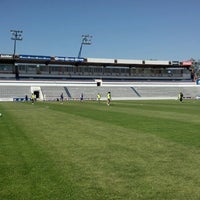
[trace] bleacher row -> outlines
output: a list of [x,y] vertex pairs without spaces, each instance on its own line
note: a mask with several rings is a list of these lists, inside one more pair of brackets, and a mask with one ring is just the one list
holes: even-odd
[[[120,100],[143,99],[177,99],[179,92],[183,92],[185,98],[195,98],[196,96],[200,96],[200,87],[183,86],[169,86],[161,85],[155,86],[147,85],[113,86],[108,85],[99,87],[95,86],[47,86],[40,86],[39,100],[56,100],[60,98],[62,92],[65,100],[78,100],[82,92],[85,100],[95,100],[99,92],[101,94],[102,100],[106,99],[107,92],[110,91],[113,100]],[[30,98],[32,92],[31,90],[31,86],[12,86],[0,85],[0,100],[9,99],[24,98],[26,94]]]

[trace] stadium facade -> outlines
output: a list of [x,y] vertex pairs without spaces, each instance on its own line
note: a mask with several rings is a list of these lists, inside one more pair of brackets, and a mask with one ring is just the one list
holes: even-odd
[[188,61],[172,61],[150,60],[139,60],[121,59],[87,58],[56,56],[28,55],[20,54],[21,55],[4,54],[0,54],[0,79],[32,79],[43,80],[47,79],[49,80],[53,79],[62,80],[86,79],[89,80],[93,79],[110,80],[115,80],[117,81],[122,80],[126,81],[133,80],[168,80],[166,81],[174,80],[181,81],[179,80],[189,81],[193,80],[193,73],[191,69],[192,62]]

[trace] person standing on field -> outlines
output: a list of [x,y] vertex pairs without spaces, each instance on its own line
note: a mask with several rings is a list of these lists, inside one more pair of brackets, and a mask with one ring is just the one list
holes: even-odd
[[80,98],[81,103],[83,100],[83,93],[81,93]]
[[97,95],[97,100],[99,104],[100,102],[101,96],[99,92]]
[[27,103],[28,99],[28,95],[25,95],[25,100]]
[[61,102],[63,102],[64,98],[63,93],[61,93],[60,98]]
[[183,93],[181,91],[179,94],[179,101],[182,102],[183,100]]
[[111,100],[111,92],[108,92],[107,95],[107,104],[109,107]]
[[31,97],[31,101],[33,105],[35,101],[35,97],[34,93],[32,93]]

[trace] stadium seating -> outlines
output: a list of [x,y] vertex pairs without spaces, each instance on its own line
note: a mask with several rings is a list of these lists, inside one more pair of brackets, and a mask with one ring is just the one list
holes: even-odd
[[65,98],[66,96],[66,92],[64,87],[62,86],[41,86],[41,89],[45,100],[55,100],[60,99],[61,92],[62,94],[63,92]]
[[0,86],[0,97],[3,98],[24,98],[26,94],[27,95],[30,95],[30,87],[28,86]]
[[[152,83],[145,83],[141,84],[139,83],[133,84],[129,83],[129,84],[124,83],[120,84],[114,84],[116,83],[108,84],[104,83],[103,86],[97,87],[96,84],[58,84],[60,83],[54,84],[50,84],[46,85],[42,83],[40,84],[41,91],[41,100],[55,100],[59,99],[62,92],[65,100],[79,100],[81,94],[82,92],[85,100],[96,100],[98,92],[101,94],[102,100],[106,99],[107,92],[110,91],[113,100],[120,100],[143,99],[177,99],[179,93],[183,92],[185,98],[194,98],[200,95],[200,90],[198,86],[193,83],[189,85],[185,84],[180,85],[174,84],[169,85],[165,84],[158,84],[156,85]],[[0,83],[0,100],[8,98],[24,98],[27,94],[30,98],[31,92],[31,83],[25,86],[23,85],[8,85]]]

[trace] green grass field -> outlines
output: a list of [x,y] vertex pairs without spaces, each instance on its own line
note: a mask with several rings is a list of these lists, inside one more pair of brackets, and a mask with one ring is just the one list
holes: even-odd
[[19,102],[0,102],[0,111],[3,115],[0,119],[0,200],[7,200],[107,200],[200,200],[200,100],[187,100],[182,103],[174,100],[149,101],[111,101],[111,106],[107,106],[105,102],[98,103],[93,101],[71,101],[62,103],[56,102],[38,102],[34,104]]

